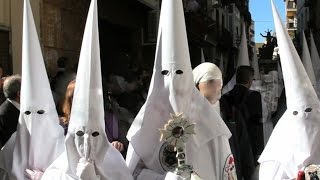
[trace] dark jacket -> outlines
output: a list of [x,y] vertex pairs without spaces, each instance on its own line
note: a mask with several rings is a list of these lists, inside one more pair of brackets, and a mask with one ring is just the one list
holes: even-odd
[[[252,144],[253,151],[255,158],[256,161],[258,157],[262,152],[264,148],[263,128],[262,119],[262,107],[261,96],[260,92],[251,90],[242,85],[235,85],[233,89],[228,93],[224,95],[229,104],[230,103],[236,105],[243,103],[246,108],[245,107],[244,117],[248,131],[249,136],[251,141],[255,143]],[[223,111],[222,114],[224,113]]]
[[263,149],[263,128],[261,121],[262,113],[261,96],[259,92],[250,90],[244,86],[240,85],[235,85],[233,89],[229,92],[222,96],[220,100],[221,112],[221,116],[224,120],[229,128],[232,134],[232,138],[230,138],[230,146],[233,153],[236,161],[237,175],[239,179],[249,179],[253,172],[257,158],[258,151]]
[[19,117],[19,113],[20,111],[11,103],[7,100],[0,106],[0,147],[4,146],[11,136],[16,130]]

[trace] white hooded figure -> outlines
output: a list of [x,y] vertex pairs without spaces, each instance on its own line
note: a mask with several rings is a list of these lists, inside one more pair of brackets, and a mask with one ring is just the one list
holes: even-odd
[[65,142],[65,152],[53,162],[49,168],[47,169],[42,177],[43,180],[73,180],[77,179],[86,180],[132,180],[132,176],[129,171],[121,155],[108,141],[105,131],[102,84],[101,75],[99,38],[97,12],[97,0],[92,0],[90,5],[81,49],[77,76],[68,130]]
[[128,132],[127,137],[130,142],[128,150],[126,162],[130,170],[136,179],[141,180],[160,179],[181,179],[183,178],[172,173],[178,163],[175,158],[176,154],[168,145],[168,143],[160,142],[160,131],[171,117],[170,114],[178,115],[183,112],[182,117],[192,123],[196,123],[195,128],[195,134],[188,139],[185,150],[186,156],[186,164],[192,165],[194,170],[202,180],[226,180],[230,178],[236,179],[235,174],[234,160],[230,149],[228,140],[231,134],[224,122],[211,106],[207,100],[198,91],[194,85],[192,70],[190,60],[183,9],[181,0],[163,0],[162,4],[157,44],[153,74],[151,81],[147,99],[145,103],[139,112]]
[[266,95],[266,88],[262,80],[261,79],[259,67],[259,64],[257,55],[256,48],[254,48],[252,64],[252,66],[254,69],[254,80],[252,81],[251,90],[257,91],[261,93],[262,113],[262,118],[264,133],[264,140],[266,144],[266,142],[270,136],[271,133],[273,129],[273,126],[271,120],[271,116],[270,112],[267,107],[268,105],[265,99]]
[[286,87],[287,109],[277,124],[271,136],[265,149],[260,157],[259,162],[261,163],[259,177],[260,180],[272,180],[295,179],[299,171],[303,171],[305,167],[311,164],[320,164],[320,145],[319,141],[320,135],[320,120],[319,116],[320,110],[320,103],[309,78],[302,64],[298,54],[289,36],[284,28],[278,13],[272,0],[271,0],[273,13],[279,48],[284,81]]
[[[248,48],[246,34],[246,27],[244,22],[242,25],[242,29],[241,42],[240,42],[238,58],[237,67],[244,65],[246,66],[250,66],[248,51]],[[227,93],[232,90],[234,86],[236,83],[236,74],[234,74],[231,80],[223,87],[222,91],[222,95],[226,94]]]
[[317,87],[315,88],[318,95],[319,97],[320,93],[320,59],[317,48],[315,44],[315,43],[312,32],[310,32],[310,43],[311,59],[312,63],[316,80],[316,83]]
[[202,63],[206,62],[203,49],[201,47],[201,63]]
[[58,117],[52,95],[46,71],[39,41],[30,5],[29,0],[24,0],[23,17],[23,33],[22,56],[22,73],[21,88],[20,111],[19,120],[16,133],[12,135],[1,153],[2,158],[6,160],[0,162],[1,166],[6,166],[5,168],[9,174],[10,179],[14,179],[21,180],[26,178],[31,179],[39,179],[45,170],[63,151],[63,143],[64,139],[63,130],[59,123]]
[[254,69],[254,78],[255,80],[259,80],[261,79],[260,76],[259,64],[256,50],[256,47],[254,47],[253,51],[253,55],[252,66]]
[[[209,62],[204,62],[206,63],[202,63],[195,68],[194,68],[193,72],[194,82],[196,86],[199,90],[202,95],[207,98],[212,106],[216,111],[219,115],[220,113],[220,105],[219,100],[221,97],[221,90],[223,82],[222,75],[222,74],[219,68],[214,64]],[[203,90],[201,86],[200,88],[200,83],[203,84]]]
[[302,33],[303,40],[303,44],[302,59],[303,64],[305,69],[312,84],[315,89],[317,86],[317,84],[315,74],[313,67],[309,50],[307,42],[304,31]]

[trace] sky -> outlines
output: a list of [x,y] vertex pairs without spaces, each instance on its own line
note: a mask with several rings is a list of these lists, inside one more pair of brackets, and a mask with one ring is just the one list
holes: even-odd
[[[271,1],[269,0],[250,0],[249,3],[249,10],[251,14],[251,16],[255,23],[255,43],[264,42],[265,39],[259,34],[261,33],[264,35],[266,35],[265,31],[269,30],[268,29],[272,30],[271,35],[274,31],[274,25],[271,6]],[[285,1],[283,0],[274,0],[276,6],[280,14],[282,21],[285,22]]]

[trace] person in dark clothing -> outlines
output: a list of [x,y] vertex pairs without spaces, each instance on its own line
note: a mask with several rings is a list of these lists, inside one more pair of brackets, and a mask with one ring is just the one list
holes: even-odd
[[236,77],[236,84],[232,90],[222,96],[220,101],[221,111],[221,115],[232,133],[232,137],[230,140],[230,145],[235,157],[237,173],[239,179],[250,179],[254,171],[255,165],[257,165],[257,160],[262,151],[264,146],[263,135],[263,125],[261,121],[262,113],[261,94],[256,91],[249,90],[253,80],[254,72],[253,68],[249,66],[241,66],[237,68]]
[[21,81],[21,77],[17,75],[12,75],[14,76],[7,77],[3,84],[3,91],[6,98],[6,100],[0,107],[0,149],[4,146],[11,136],[16,130],[19,117],[20,95]]

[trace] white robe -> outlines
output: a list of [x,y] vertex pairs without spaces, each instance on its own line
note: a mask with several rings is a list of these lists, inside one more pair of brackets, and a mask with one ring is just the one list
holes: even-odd
[[[194,157],[194,161],[192,163],[194,169],[197,174],[201,174],[200,177],[204,180],[229,180],[228,175],[228,169],[225,167],[229,165],[228,164],[227,160],[231,153],[229,145],[228,137],[224,136],[219,136],[205,144],[200,148],[197,149],[198,152],[197,157]],[[140,168],[141,172],[137,177],[137,180],[148,180],[153,179],[162,180],[166,179],[166,173],[161,173],[153,171],[142,166],[138,164],[141,159],[134,151],[131,144],[128,149],[127,158],[127,164],[129,169],[132,173]],[[210,157],[202,156],[202,154],[208,154],[210,153],[213,155]],[[231,176],[236,177],[235,171],[229,171],[229,173],[235,173]],[[188,165],[188,159],[187,162]]]
[[266,162],[262,162],[264,163],[260,164],[259,180],[292,180],[296,178],[289,178],[286,173],[285,170],[281,164],[282,163],[280,163],[276,161],[268,161]]
[[[109,147],[107,153],[106,153],[103,167],[106,169],[99,171],[104,173],[100,175],[100,179],[103,180],[133,180],[132,176],[129,172],[129,171],[123,169],[127,169],[127,167],[120,153],[116,152],[117,151],[114,147]],[[77,180],[78,178],[75,173],[67,173],[68,168],[68,164],[65,160],[67,159],[65,151],[59,158],[55,160],[53,164],[46,170],[42,177],[42,180]]]

